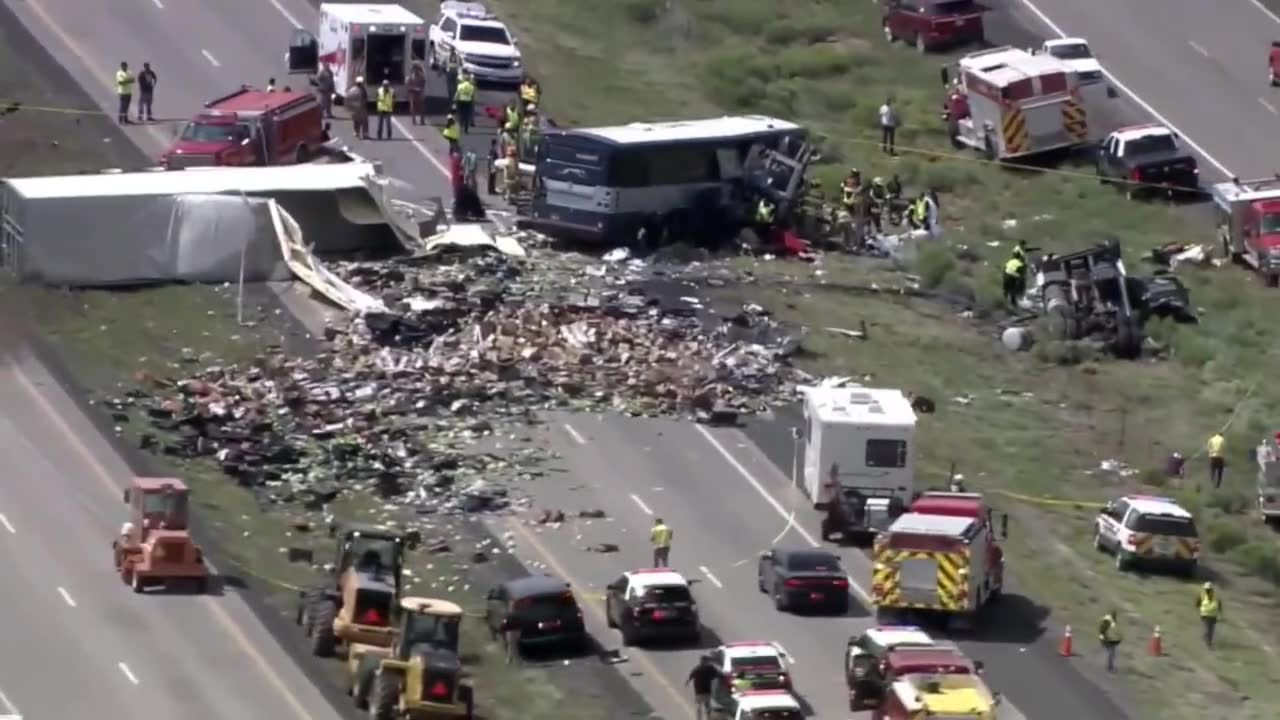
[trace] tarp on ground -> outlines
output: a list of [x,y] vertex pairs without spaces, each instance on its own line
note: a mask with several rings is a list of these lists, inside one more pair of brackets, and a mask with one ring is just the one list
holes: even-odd
[[274,200],[212,194],[57,197],[24,203],[21,240],[16,269],[21,281],[73,287],[135,285],[178,281],[212,283],[239,281],[243,256],[243,281],[256,282],[290,279],[290,272],[281,252],[270,210]]

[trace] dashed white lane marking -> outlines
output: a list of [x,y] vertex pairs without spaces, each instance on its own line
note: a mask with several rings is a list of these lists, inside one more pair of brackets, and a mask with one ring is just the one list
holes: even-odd
[[[1158,121],[1180,135],[1192,148],[1224,174],[1229,177],[1236,176],[1226,166],[1211,155],[1185,132],[1181,130],[1157,111],[1122,82],[1112,73],[1104,68],[1104,76],[1118,89],[1144,110]],[[1019,0],[1023,5],[1060,38],[1071,37],[1030,0]],[[1257,6],[1262,7],[1257,0],[1252,0]]]
[[722,582],[705,566],[700,566],[699,569],[707,578],[711,582],[719,588],[723,588],[724,586]]
[[165,6],[163,4],[161,0],[152,0],[153,4],[159,9],[164,9]]
[[637,494],[630,494],[630,497],[637,506],[646,514],[652,516],[654,513]]
[[0,690],[0,706],[5,710],[6,714],[0,717],[1,718],[13,718],[16,720],[21,720],[21,715],[16,705],[9,700],[2,690]]
[[[782,518],[790,520],[794,518],[794,514],[790,513],[767,491],[762,483],[746,468],[704,427],[698,425],[694,427],[719,453],[757,492]],[[871,605],[872,601],[870,594],[851,576],[847,576],[850,586],[865,604]],[[812,547],[820,547],[820,543],[800,525],[792,526],[789,521],[789,527],[793,527],[796,532]]]
[[219,67],[221,66],[220,62],[207,50],[203,49],[202,48],[201,53],[214,67]]
[[1197,52],[1203,56],[1209,57],[1209,53],[1200,45],[1193,41],[1188,41],[1189,45]]
[[1261,104],[1273,114],[1280,114],[1280,113],[1275,106],[1264,98],[1259,97],[1258,99]]
[[118,662],[117,666],[120,670],[131,683],[139,686],[140,682],[131,670],[124,662]]
[[58,587],[57,590],[67,605],[73,608],[77,607],[76,603],[65,588],[61,587]]
[[586,444],[587,442],[586,438],[580,434],[577,430],[568,423],[564,423],[563,426],[567,433],[579,444]]
[[277,0],[268,0],[295,29],[303,29],[303,25]]
[[0,514],[0,524],[12,534],[16,534],[16,530],[4,514]]

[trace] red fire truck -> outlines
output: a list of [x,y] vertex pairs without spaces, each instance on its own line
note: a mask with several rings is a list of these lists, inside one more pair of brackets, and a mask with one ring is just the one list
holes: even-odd
[[[993,514],[979,493],[927,492],[914,501],[909,512],[898,517],[888,529],[877,537],[873,551],[872,599],[878,614],[890,621],[898,613],[914,611],[938,613],[957,623],[967,622],[985,604],[999,597],[1003,584],[1003,552],[993,524]],[[1007,516],[1003,516],[1000,536],[1007,537]]]
[[1269,287],[1280,286],[1280,174],[1274,177],[1243,181],[1237,178],[1214,185],[1209,189],[1217,217],[1218,239],[1226,257],[1238,259],[1260,274]]
[[161,164],[169,170],[200,166],[246,166],[279,165],[308,162],[325,142],[326,129],[320,104],[312,93],[288,91],[270,92],[244,86],[237,91],[206,103],[205,108],[189,122],[175,142],[161,157]]

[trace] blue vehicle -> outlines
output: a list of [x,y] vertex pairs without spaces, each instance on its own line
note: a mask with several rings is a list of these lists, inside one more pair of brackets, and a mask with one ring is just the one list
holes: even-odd
[[[629,244],[642,235],[654,239],[732,228],[740,224],[748,201],[768,187],[784,201],[801,185],[809,154],[803,128],[788,121],[762,116],[739,116],[700,120],[633,124],[612,127],[547,130],[538,148],[532,203],[520,224],[556,237],[611,244]],[[793,159],[773,162],[779,155]]]

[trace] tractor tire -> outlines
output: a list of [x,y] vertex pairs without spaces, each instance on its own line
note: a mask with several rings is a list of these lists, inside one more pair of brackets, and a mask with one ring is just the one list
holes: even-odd
[[378,664],[377,658],[367,656],[362,658],[352,679],[352,685],[349,691],[355,707],[360,710],[368,710],[373,686],[373,682],[377,674]]
[[393,720],[401,695],[401,684],[398,676],[385,673],[377,673],[374,681],[368,711],[371,720]]
[[1143,338],[1140,326],[1136,321],[1123,321],[1117,329],[1117,333],[1113,345],[1113,352],[1119,359],[1136,359],[1141,356]]
[[337,612],[335,604],[323,598],[317,600],[310,611],[311,619],[311,646],[313,654],[319,657],[329,657],[333,656],[338,642],[333,625]]

